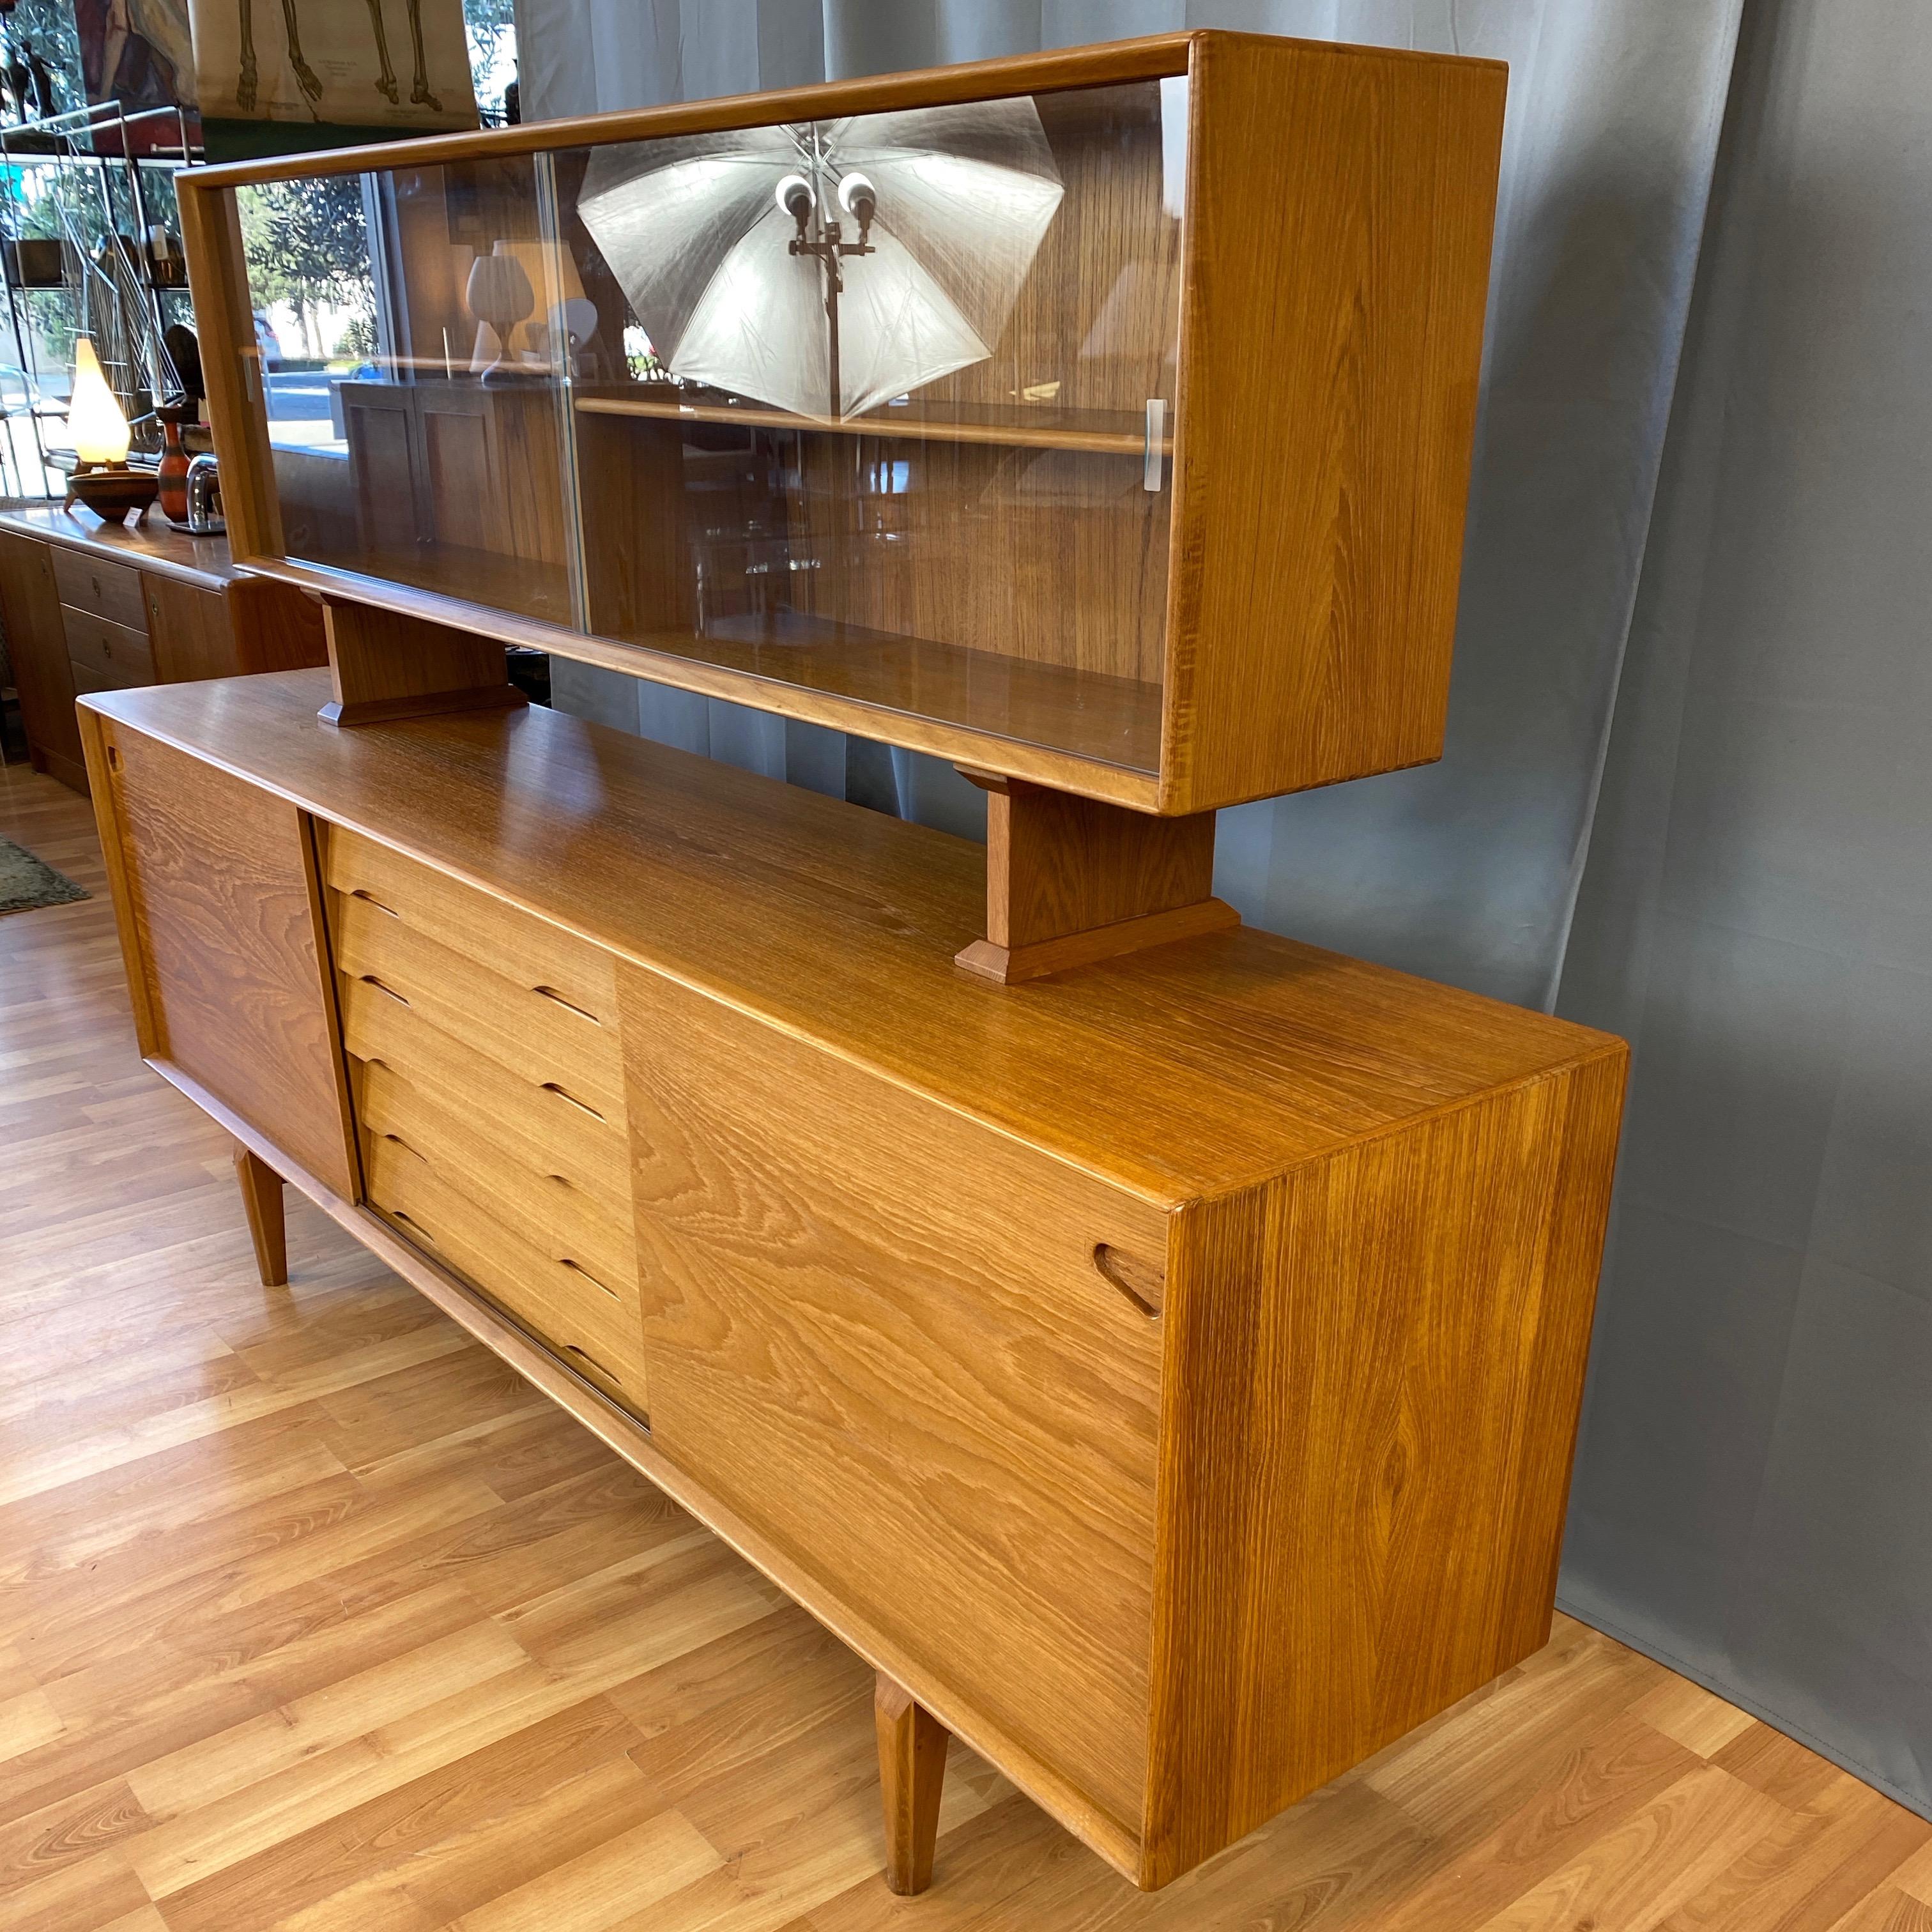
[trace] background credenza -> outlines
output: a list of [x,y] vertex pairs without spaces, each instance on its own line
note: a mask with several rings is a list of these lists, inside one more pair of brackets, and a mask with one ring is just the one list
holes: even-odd
[[874,1666],[893,1882],[916,1890],[928,1868],[946,1727],[956,1732],[1138,1884],[1160,1886],[1526,1656],[1546,1641],[1624,1074],[1624,1048],[1602,1034],[1248,929],[1222,929],[1032,983],[1000,986],[952,963],[983,926],[986,859],[965,842],[540,710],[497,708],[338,730],[317,722],[328,678],[303,672],[86,698],[81,718],[145,1056],[232,1132],[266,1279],[280,1274],[282,1176],[774,1577]]
[[89,692],[322,664],[327,656],[320,606],[287,585],[235,570],[225,536],[196,537],[170,526],[153,511],[133,528],[47,502],[0,508],[0,615],[33,765],[80,790],[86,787],[74,699]]

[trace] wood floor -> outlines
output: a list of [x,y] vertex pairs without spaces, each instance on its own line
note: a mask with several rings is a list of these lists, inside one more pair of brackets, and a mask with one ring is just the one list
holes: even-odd
[[[1932,1930],[1932,1827],[1700,1689],[1573,1622],[1526,1666],[1160,1895],[1140,1896],[956,1745],[933,1892],[902,1901],[884,1888],[868,1672],[711,1537],[501,1368],[304,1203],[291,1201],[290,1287],[260,1288],[224,1138],[136,1060],[107,901],[0,918],[0,1924],[9,1932],[848,1932],[1227,1928],[1388,1932]],[[16,768],[0,773],[0,830],[105,895],[86,808],[56,784]]]

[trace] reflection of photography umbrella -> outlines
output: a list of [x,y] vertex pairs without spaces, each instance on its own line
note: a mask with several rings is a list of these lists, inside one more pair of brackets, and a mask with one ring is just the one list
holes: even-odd
[[588,167],[578,210],[661,356],[674,374],[805,414],[856,415],[991,355],[1064,192],[1033,102],[1018,98],[664,140],[597,150]]

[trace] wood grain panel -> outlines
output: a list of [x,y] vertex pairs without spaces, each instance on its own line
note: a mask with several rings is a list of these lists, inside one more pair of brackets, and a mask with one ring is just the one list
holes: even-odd
[[1515,1664],[1546,1640],[1620,1112],[1626,1055],[1620,1047],[1567,1070],[1358,1143],[1266,1185],[1183,1213],[1166,1298],[1170,1402],[1162,1458],[1147,1880],[1160,1884]]
[[1132,1835],[1142,1805],[1160,1328],[1094,1266],[1097,1244],[1160,1264],[1167,1217],[1143,1202],[653,974],[620,974],[634,1142],[638,1238],[656,1436],[671,1456],[948,1681],[957,1699],[1023,1742]]
[[338,1192],[354,1196],[355,1170],[314,895],[312,849],[304,818],[291,804],[112,721],[104,732],[114,812],[159,1057],[173,1061]]
[[211,592],[155,572],[142,572],[140,581],[146,626],[158,674],[164,681],[182,682],[235,675],[242,670],[266,668],[239,663],[228,593]]
[[1207,34],[1193,48],[1185,289],[1161,809],[1192,812],[1415,764],[1439,757],[1446,710],[1507,77],[1502,65],[1241,35]]
[[75,695],[59,596],[47,544],[0,530],[0,625],[3,625],[29,747],[34,760],[74,789],[87,789],[81,739],[74,712]]
[[[321,599],[268,578],[250,574],[233,579],[224,592],[233,638],[234,671],[245,674],[326,665],[328,658]],[[166,596],[156,598],[156,579],[148,573],[146,580],[149,598],[151,635],[164,663],[172,644],[164,641],[176,626],[174,599]],[[182,674],[164,671],[171,679]]]
[[325,721],[344,727],[471,708],[517,708],[525,702],[523,694],[508,682],[505,648],[501,643],[430,624],[395,610],[331,599],[325,604],[324,619],[332,682],[332,702],[322,709]]

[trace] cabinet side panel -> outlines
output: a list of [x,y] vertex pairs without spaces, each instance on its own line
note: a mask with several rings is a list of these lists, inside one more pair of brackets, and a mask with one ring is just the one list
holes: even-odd
[[1196,43],[1173,579],[1162,809],[1189,812],[1411,765],[1440,756],[1456,612],[1501,141],[1505,75],[1496,65],[1227,35]]
[[1157,1569],[1148,1856],[1151,1882],[1171,1878],[1514,1664],[1546,1641],[1622,1102],[1624,1055],[1618,1050],[1380,1137],[1182,1217],[1166,1306],[1169,1332]]
[[146,974],[158,1051],[345,1199],[358,1194],[332,1012],[319,950],[319,908],[308,826],[293,806],[107,718],[101,728],[131,920]]
[[1160,1324],[1096,1267],[1096,1244],[1158,1274],[1166,1251],[1164,1212],[800,1039],[654,975],[620,969],[652,1425],[658,1446],[746,1520],[789,1550],[824,1588],[922,1664],[958,1700],[934,1713],[973,1736],[1011,1738],[1106,1815],[1115,1836],[1137,1840],[1144,1786]]
[[75,697],[61,605],[47,544],[9,532],[0,532],[0,616],[29,745],[51,774],[77,789],[85,788],[82,746],[74,710]]

